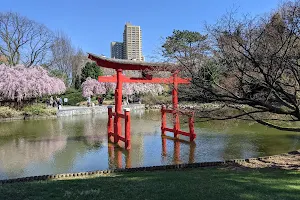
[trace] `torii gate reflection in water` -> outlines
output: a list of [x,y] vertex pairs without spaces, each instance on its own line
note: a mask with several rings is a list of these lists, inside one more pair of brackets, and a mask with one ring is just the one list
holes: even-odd
[[[182,140],[178,140],[167,136],[166,137],[162,137],[162,146],[161,159],[163,164],[168,164],[168,158],[172,158],[172,162],[175,164],[181,164],[183,159],[185,159],[186,158],[181,158],[180,154],[181,150],[180,146],[182,144],[187,147],[188,147],[189,151],[188,163],[194,163],[195,161],[195,149],[196,145],[194,142],[190,142]],[[112,144],[108,144],[108,163],[109,169],[119,168],[123,168],[123,160],[122,158],[124,154],[124,160],[125,168],[131,168],[133,164],[134,165],[137,166],[142,163],[137,162],[133,163],[132,162],[132,155],[131,149],[127,150],[126,150],[122,148],[117,148]],[[173,152],[171,149],[168,153],[167,146],[167,138],[171,145],[173,141]]]
[[[161,127],[162,135],[165,136],[167,131],[174,133],[174,138],[177,139],[179,138],[179,134],[190,137],[190,141],[194,141],[196,136],[194,130],[194,112],[189,117],[189,132],[187,132],[180,130],[180,125],[178,107],[178,84],[188,84],[190,83],[189,79],[185,79],[178,77],[178,71],[174,70],[170,70],[167,66],[172,64],[160,63],[149,63],[137,61],[114,59],[109,59],[101,56],[97,56],[93,54],[89,53],[88,57],[97,63],[97,65],[106,68],[116,69],[116,76],[99,76],[98,79],[99,82],[116,82],[117,84],[115,91],[115,112],[113,112],[111,106],[108,107],[108,139],[110,142],[113,135],[113,143],[118,144],[119,146],[119,141],[123,141],[125,144],[125,149],[131,149],[130,130],[130,116],[129,109],[124,108],[124,115],[122,112],[122,83],[157,83],[172,84],[174,85],[172,93],[172,102],[173,106],[172,109],[167,109],[163,105],[161,110],[162,116],[162,125]],[[169,71],[173,74],[172,77],[166,78],[154,78],[150,75],[146,75],[146,77],[140,78],[126,77],[123,73],[124,70],[154,71]],[[170,113],[173,114],[173,128],[166,128],[166,113]],[[121,131],[121,118],[125,118],[125,137],[122,136]]]

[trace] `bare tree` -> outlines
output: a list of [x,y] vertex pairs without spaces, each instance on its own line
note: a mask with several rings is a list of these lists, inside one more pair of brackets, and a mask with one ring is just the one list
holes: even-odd
[[81,74],[81,70],[89,60],[88,60],[87,56],[83,51],[83,50],[79,48],[80,49],[77,49],[73,57],[72,62],[73,79],[76,76],[80,76]]
[[50,68],[56,70],[57,70],[65,74],[68,78],[68,82],[71,80],[72,76],[72,71],[73,57],[75,53],[74,47],[73,47],[71,43],[71,39],[65,34],[62,32],[58,32],[55,37],[55,39],[51,47],[52,56],[52,60]]
[[[212,117],[218,119],[245,118],[245,116],[262,124],[282,130],[295,131],[300,131],[296,123],[291,127],[284,124],[278,123],[278,119],[283,119],[290,122],[295,122],[300,121],[299,103],[300,80],[300,1],[288,2],[268,17],[246,18],[237,21],[231,14],[225,17],[217,24],[209,27],[210,38],[213,43],[211,46],[210,53],[201,58],[202,54],[195,62],[189,63],[177,56],[179,62],[181,66],[182,71],[192,78],[193,91],[198,93],[199,98],[203,98],[203,94],[208,95],[211,101],[219,102],[227,106],[238,110],[238,113],[231,113],[227,117],[223,112],[221,116]],[[209,77],[212,75],[210,65],[217,66],[217,76]],[[194,52],[199,51],[187,46],[188,49]],[[264,113],[272,113],[271,117]],[[205,74],[209,75],[208,79]]]
[[81,76],[81,71],[82,69],[88,61],[88,59],[87,57],[82,50],[82,49],[79,48],[76,52],[74,56],[73,54],[72,61],[72,85],[77,89],[79,89],[81,84],[80,80]]
[[50,47],[53,41],[53,36],[52,32],[43,25],[33,21],[16,13],[9,12],[5,13],[0,13],[0,53],[5,56],[8,61],[9,65],[15,65],[21,63],[28,67],[32,65],[45,63],[47,58],[48,59]]

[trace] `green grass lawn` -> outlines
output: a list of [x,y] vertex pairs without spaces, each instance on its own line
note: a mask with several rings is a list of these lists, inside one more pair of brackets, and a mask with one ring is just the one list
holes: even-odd
[[70,199],[74,200],[81,199],[163,199],[223,199],[247,199],[251,200],[256,199],[280,200],[289,199],[300,199],[300,172],[274,169],[252,170],[234,170],[226,168],[202,168],[200,169],[195,169],[179,171],[166,171],[146,172],[124,173],[118,173],[108,176],[85,179],[76,179],[23,183],[7,184],[0,186],[0,199],[6,200],[29,199],[40,199],[44,200],[51,199]]

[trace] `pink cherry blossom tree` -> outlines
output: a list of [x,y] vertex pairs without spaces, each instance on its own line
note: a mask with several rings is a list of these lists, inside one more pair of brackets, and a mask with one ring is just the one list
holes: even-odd
[[13,67],[9,67],[1,63],[0,68],[0,101],[9,101],[20,102],[24,100],[28,100],[32,99],[46,95],[50,95],[59,94],[63,93],[66,89],[65,85],[63,81],[57,78],[49,76],[48,71],[43,68],[39,66],[25,68],[24,65],[18,65]]
[[[150,93],[154,95],[157,95],[162,93],[164,89],[160,84],[140,83],[124,83],[122,89],[123,95],[126,96],[128,103],[128,96],[135,94],[141,94]],[[113,90],[116,88],[116,83],[107,83],[99,82],[96,80],[89,77],[88,77],[85,82],[82,83],[82,96],[87,97],[102,94],[106,94],[108,91]]]
[[99,82],[95,79],[88,77],[82,84],[82,93],[83,97],[88,97],[96,95],[105,94],[111,89],[115,86],[114,85],[109,83],[105,83]]
[[150,93],[153,95],[158,95],[162,93],[164,89],[160,84],[142,83],[125,83],[123,86],[123,95],[126,96],[126,103],[129,104],[129,96],[135,94],[139,95],[143,94]]

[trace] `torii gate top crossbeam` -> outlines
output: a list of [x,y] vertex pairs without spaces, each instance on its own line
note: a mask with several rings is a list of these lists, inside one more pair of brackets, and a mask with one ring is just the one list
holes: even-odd
[[157,62],[152,63],[141,61],[129,60],[119,59],[115,59],[107,58],[102,56],[98,56],[94,54],[90,53],[88,53],[88,58],[96,62],[98,66],[100,66],[106,68],[128,70],[145,70],[156,71],[154,70],[161,71],[167,71],[174,72],[177,64],[173,63],[155,63]]
[[[151,78],[153,77],[149,78],[151,79],[143,78],[127,77],[123,75],[119,75],[122,77],[122,82],[127,83],[157,83],[168,84],[172,84],[174,83],[174,79],[173,77],[165,78]],[[117,76],[115,75],[111,76],[99,76],[98,79],[99,82],[112,82],[116,83],[117,81]],[[176,81],[179,84],[190,84],[190,79],[188,78],[182,78],[178,77]]]

